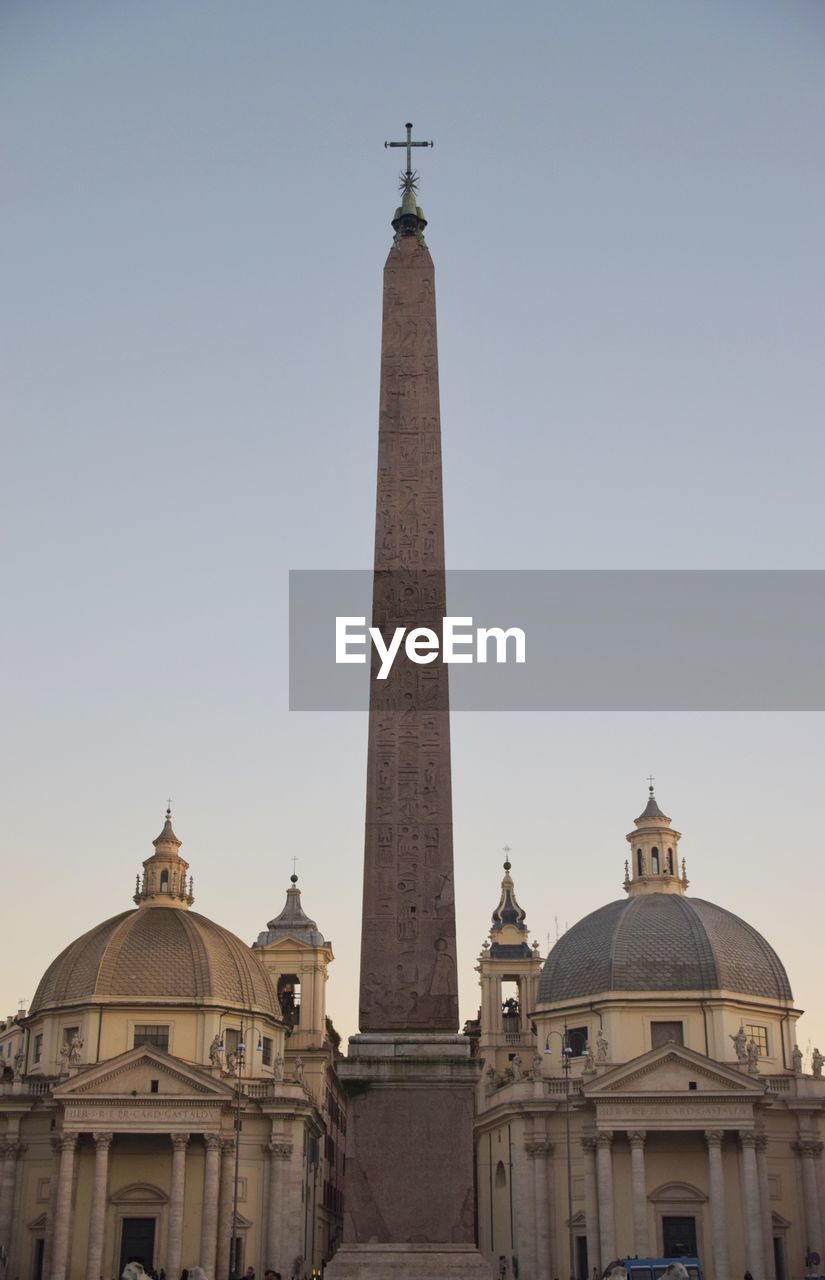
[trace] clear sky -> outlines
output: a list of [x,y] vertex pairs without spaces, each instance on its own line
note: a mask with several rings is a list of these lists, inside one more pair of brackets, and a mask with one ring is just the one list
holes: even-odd
[[[0,9],[2,485],[2,1014],[32,995],[43,968],[77,934],[129,906],[135,874],[160,828],[168,794],[195,878],[196,907],[250,941],[281,906],[295,856],[306,907],[335,945],[328,1006],[344,1035],[355,1030],[366,736],[364,715],[290,714],[286,708],[287,569],[368,567],[372,549],[382,266],[391,239],[399,154],[382,149],[409,118],[436,149],[417,156],[437,275],[448,564],[454,568],[823,568],[825,7],[813,0],[680,0],[561,3],[298,3],[198,0],[6,0]],[[765,933],[783,957],[802,1008],[801,1046],[825,1042],[821,973],[823,716],[814,714],[455,715],[453,749],[462,1018],[478,1007],[474,962],[498,897],[502,845],[510,844],[517,890],[539,941],[621,893],[625,840],[653,771],[659,800],[681,831],[693,892],[736,911]]]

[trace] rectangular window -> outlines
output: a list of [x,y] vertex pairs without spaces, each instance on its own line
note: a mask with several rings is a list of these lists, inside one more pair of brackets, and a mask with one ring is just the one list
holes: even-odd
[[62,1034],[62,1044],[65,1045],[71,1046],[74,1037],[79,1034],[79,1026],[72,1026],[70,1027],[64,1027]]
[[752,1024],[745,1024],[744,1028],[748,1041],[753,1040],[758,1048],[760,1056],[767,1056],[768,1052],[768,1042],[767,1029],[765,1026]]
[[267,1037],[263,1037],[262,1042],[262,1064],[266,1066],[272,1066],[272,1058],[273,1042],[272,1038]]
[[684,1045],[684,1026],[682,1021],[652,1021],[651,1026],[651,1045],[653,1049],[672,1043],[679,1045]]
[[[589,1042],[589,1030],[587,1026],[581,1027],[569,1028],[567,1032],[567,1046],[571,1051],[571,1057],[579,1057],[584,1055],[586,1047]],[[556,1048],[559,1042],[556,1038]]]
[[240,1039],[240,1033],[238,1029],[234,1028],[226,1028],[223,1033],[223,1037],[225,1052],[227,1056],[231,1053],[237,1055],[238,1046]]
[[39,1063],[42,1057],[43,1039],[42,1033],[35,1036],[34,1043],[34,1062]]
[[149,1045],[168,1053],[169,1046],[169,1026],[154,1024],[137,1024],[134,1029],[133,1047],[138,1047],[142,1045]]

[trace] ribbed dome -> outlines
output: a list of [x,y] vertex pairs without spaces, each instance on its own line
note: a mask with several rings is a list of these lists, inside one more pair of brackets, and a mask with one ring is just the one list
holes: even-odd
[[50,965],[37,988],[29,1014],[69,1004],[123,999],[129,1001],[177,1001],[182,1004],[212,1002],[256,1010],[279,1019],[280,1010],[271,979],[248,947],[236,936],[194,911],[144,906],[106,920],[70,944]]
[[668,893],[652,893],[610,903],[585,917],[563,935],[550,952],[541,975],[538,998],[541,1004],[590,996],[609,991],[640,991],[663,992],[723,989],[745,995],[792,1002],[792,994],[786,971],[774,950],[756,930],[735,915],[707,901]]

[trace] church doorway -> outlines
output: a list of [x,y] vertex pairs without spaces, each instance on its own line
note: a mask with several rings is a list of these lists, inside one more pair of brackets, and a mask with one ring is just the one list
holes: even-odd
[[691,1216],[663,1216],[662,1220],[663,1242],[663,1256],[672,1258],[694,1256],[698,1255],[697,1242],[696,1219]]
[[43,1276],[43,1272],[45,1251],[45,1239],[41,1237],[37,1237],[34,1243],[34,1253],[32,1273],[33,1280],[42,1280]]
[[576,1280],[589,1280],[587,1246],[587,1241],[586,1236],[577,1236],[575,1240],[576,1264]]
[[139,1261],[147,1272],[154,1267],[154,1255],[156,1218],[123,1218],[122,1223],[120,1266],[120,1273],[129,1261]]

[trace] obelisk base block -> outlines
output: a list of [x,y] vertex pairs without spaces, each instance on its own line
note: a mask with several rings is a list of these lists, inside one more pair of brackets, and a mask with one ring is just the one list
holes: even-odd
[[343,1244],[325,1271],[330,1280],[405,1280],[490,1279],[491,1269],[475,1247],[473,1167],[474,1096],[482,1064],[470,1056],[470,1041],[464,1036],[447,1034],[369,1033],[350,1038],[348,1058],[337,1067],[348,1097],[347,1132],[347,1179]]
[[493,1273],[491,1266],[474,1247],[458,1245],[396,1244],[345,1244],[340,1247],[325,1270],[325,1276],[333,1280],[491,1280]]

